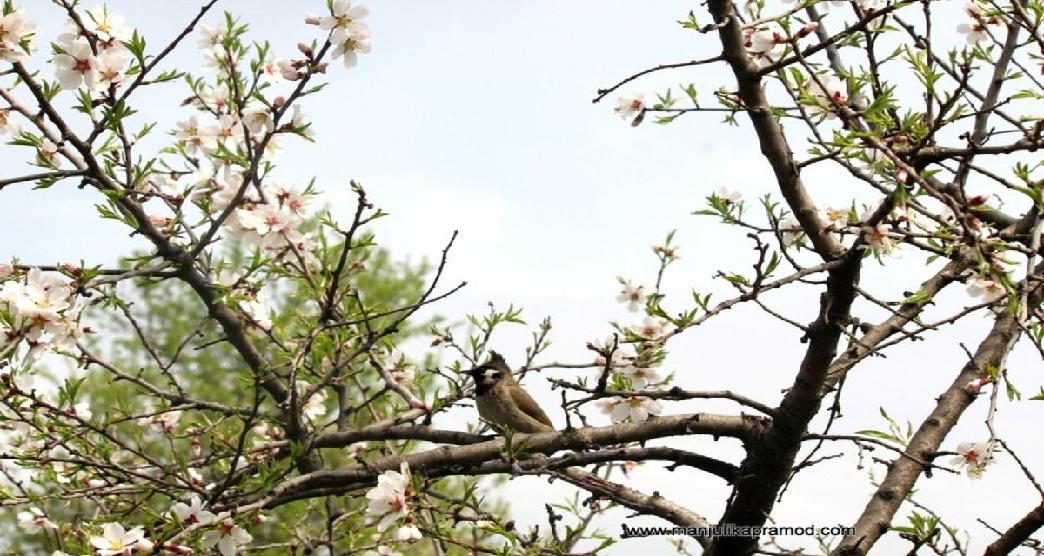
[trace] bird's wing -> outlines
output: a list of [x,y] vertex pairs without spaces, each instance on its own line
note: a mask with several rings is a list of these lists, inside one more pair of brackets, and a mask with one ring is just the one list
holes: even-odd
[[530,395],[518,385],[509,389],[512,399],[518,408],[524,413],[534,419],[552,428],[554,427],[550,419]]

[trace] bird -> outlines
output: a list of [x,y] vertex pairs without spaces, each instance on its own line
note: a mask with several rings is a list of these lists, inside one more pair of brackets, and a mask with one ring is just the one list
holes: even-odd
[[510,368],[502,356],[491,350],[489,359],[483,364],[475,367],[468,371],[475,382],[476,388],[475,398],[478,411],[481,417],[503,428],[511,428],[514,432],[529,433],[550,432],[555,430],[549,418],[531,396],[515,381]]

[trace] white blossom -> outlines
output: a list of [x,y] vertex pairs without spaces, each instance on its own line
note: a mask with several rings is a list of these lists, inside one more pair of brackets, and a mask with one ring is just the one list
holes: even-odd
[[72,288],[62,279],[46,274],[38,268],[33,268],[27,273],[25,282],[17,281],[8,281],[0,285],[0,302],[5,302],[16,315],[30,320],[46,322],[61,319],[61,313],[71,307]]
[[330,39],[334,45],[334,49],[331,55],[333,59],[343,58],[343,63],[347,69],[357,65],[359,53],[369,53],[371,49],[371,38],[370,31],[363,25],[352,25],[345,29],[338,28],[333,34]]
[[11,120],[11,110],[9,109],[0,108],[0,136],[8,134],[15,135],[20,132],[20,128],[18,124]]
[[828,119],[835,119],[839,107],[846,106],[848,102],[848,95],[846,83],[834,76],[819,75],[808,79],[808,87],[815,104],[808,107],[808,114],[813,115],[823,114]]
[[644,99],[644,94],[640,92],[634,92],[617,98],[617,106],[613,110],[620,118],[631,121],[632,125],[638,125],[641,121],[641,117],[646,107]]
[[657,339],[665,333],[666,327],[663,321],[650,317],[646,317],[641,324],[633,326],[629,330],[634,334],[648,340],[653,340]]
[[173,433],[183,412],[179,411],[167,411],[148,417],[139,419],[138,424],[144,426],[149,426],[158,432],[169,434]]
[[38,162],[46,166],[53,168],[58,168],[60,165],[59,153],[58,146],[49,139],[44,139],[38,149]]
[[200,24],[197,29],[196,34],[196,47],[202,50],[208,50],[221,46],[228,32],[227,26],[223,23],[218,25]]
[[249,298],[240,302],[239,306],[243,311],[257,326],[264,330],[270,330],[273,324],[272,319],[272,310],[268,303],[268,295],[261,291]]
[[389,547],[385,545],[379,545],[373,550],[367,551],[364,556],[402,556],[402,554]]
[[360,20],[366,17],[369,13],[368,9],[363,6],[358,6],[352,7],[350,0],[336,0],[332,3],[331,10],[331,14],[320,19],[319,25],[321,29],[335,32],[348,30],[352,28],[357,28],[363,25]]
[[36,23],[24,21],[24,10],[17,9],[8,14],[0,16],[0,61],[24,63],[28,58],[26,51],[22,47],[23,42],[30,40],[35,35]]
[[99,536],[91,536],[90,541],[91,545],[95,547],[97,556],[129,556],[139,543],[144,540],[144,530],[140,527],[136,527],[128,531],[119,523],[108,523],[102,526],[103,535]]
[[86,10],[87,18],[81,18],[87,30],[97,35],[101,46],[107,48],[118,47],[120,42],[129,41],[133,35],[133,30],[125,24],[123,16],[108,9],[106,5],[102,4]]
[[274,121],[272,112],[268,107],[262,106],[255,106],[244,111],[243,116],[243,125],[255,136],[270,132],[274,129]]
[[613,424],[628,421],[639,423],[648,419],[650,415],[659,415],[662,410],[661,405],[656,400],[641,396],[610,398],[599,403],[603,412],[610,415]]
[[414,365],[406,358],[405,354],[398,350],[393,350],[387,363],[386,368],[395,383],[402,385],[407,384],[413,380],[415,376]]
[[303,416],[311,420],[315,420],[325,415],[327,411],[326,402],[328,398],[327,392],[321,389],[311,396],[301,409]]
[[202,502],[198,495],[193,495],[187,504],[184,502],[178,502],[172,505],[171,509],[171,513],[184,524],[187,525],[198,523],[206,525],[210,523],[215,519],[215,515],[211,512],[204,509]]
[[629,365],[620,371],[623,376],[629,379],[634,389],[639,390],[644,389],[648,384],[660,382],[662,378],[658,371],[650,367],[641,367],[634,365]]
[[976,275],[972,282],[966,289],[967,293],[973,297],[981,298],[985,302],[992,302],[1002,298],[1008,293],[1002,282],[996,280],[992,277],[987,275]]
[[64,46],[64,53],[59,54],[54,57],[54,63],[56,67],[56,76],[63,89],[70,90],[85,85],[93,90],[98,79],[98,61],[91,50],[90,45],[82,42],[76,42]]
[[966,40],[968,44],[975,44],[981,41],[989,38],[988,29],[988,25],[996,25],[1000,23],[999,19],[995,16],[987,18],[983,13],[982,7],[977,3],[973,1],[965,3],[964,12],[968,19],[968,21],[958,24],[957,29],[958,33],[965,35]]
[[414,524],[407,524],[396,529],[391,536],[392,540],[399,542],[410,542],[422,539],[422,535],[419,529]]
[[44,529],[49,529],[53,530],[57,529],[57,525],[48,518],[39,508],[31,507],[26,511],[18,512],[17,519],[20,527],[28,534],[34,534]]
[[981,442],[975,443],[969,442],[965,442],[958,445],[956,450],[958,455],[951,458],[950,465],[955,465],[959,469],[963,468],[969,478],[976,479],[980,478],[986,467],[992,460],[993,456],[993,447],[991,442]]
[[779,60],[785,50],[785,46],[788,40],[781,29],[775,28],[771,29],[762,28],[760,29],[747,29],[743,31],[744,46],[747,53],[756,66],[760,68],[768,66]]
[[779,223],[779,229],[783,243],[787,246],[793,245],[803,238],[804,234],[799,222],[794,217],[787,217]]
[[97,64],[97,75],[96,88],[103,90],[107,89],[111,86],[119,86],[124,80],[126,76],[125,71],[126,60],[120,52],[112,51],[107,51],[99,55],[96,60]]
[[216,528],[205,532],[203,538],[203,545],[208,548],[217,547],[218,551],[224,556],[232,556],[237,554],[240,546],[250,543],[253,539],[251,535],[230,518],[226,518],[219,523]]
[[721,186],[714,195],[727,205],[734,205],[742,202],[743,196],[742,192],[738,190],[734,190]]
[[379,476],[377,486],[367,492],[365,496],[369,501],[367,513],[371,515],[382,516],[378,524],[378,531],[384,531],[393,523],[401,517],[406,517],[409,513],[407,499],[410,494],[410,471],[407,463],[403,461],[399,471],[386,471]]
[[626,303],[627,307],[630,312],[637,312],[643,307],[646,299],[645,287],[642,285],[633,286],[629,281],[623,281],[621,290],[617,296],[617,301],[621,303]]

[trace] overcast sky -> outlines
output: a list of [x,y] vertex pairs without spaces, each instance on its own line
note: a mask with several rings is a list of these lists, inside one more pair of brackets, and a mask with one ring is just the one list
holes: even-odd
[[[315,145],[289,141],[276,173],[286,181],[303,182],[315,175],[336,215],[349,219],[348,179],[360,181],[377,204],[393,215],[378,226],[378,240],[400,257],[435,257],[454,229],[462,233],[452,254],[445,283],[468,280],[467,289],[434,309],[454,321],[485,309],[485,302],[522,305],[531,323],[551,315],[555,326],[550,360],[587,361],[586,341],[609,335],[611,319],[626,324],[639,320],[615,302],[616,275],[651,284],[657,265],[649,247],[677,227],[683,259],[668,276],[666,287],[682,309],[692,289],[727,296],[730,288],[711,279],[717,270],[749,271],[751,250],[742,233],[690,214],[720,185],[741,190],[750,203],[772,189],[771,174],[744,119],[739,127],[722,126],[718,115],[691,115],[670,126],[629,126],[611,113],[614,95],[601,104],[590,103],[596,89],[652,65],[714,55],[714,39],[683,30],[673,22],[698,5],[674,0],[470,1],[371,0],[374,51],[350,71],[331,64],[331,87],[303,104],[319,140]],[[666,367],[683,387],[708,390],[733,389],[774,405],[796,371],[803,349],[799,331],[748,308],[738,308],[674,341]],[[13,186],[0,192],[0,255],[38,264],[84,260],[89,264],[110,264],[137,245],[122,228],[95,219],[96,195],[69,182],[41,192]],[[882,405],[898,420],[919,423],[966,359],[956,343],[977,344],[990,322],[975,316],[972,320],[858,367],[849,380],[838,434],[884,426],[877,412]],[[993,537],[974,521],[978,516],[1003,529],[1039,501],[1010,461],[1003,458],[978,482],[943,472],[919,483],[918,499],[941,511],[950,524],[972,530],[980,548]],[[873,489],[866,476],[871,468],[881,477],[884,468],[848,455],[800,475],[777,508],[778,525],[828,525],[854,522]],[[270,38],[278,55],[293,56],[295,43],[315,37],[315,28],[303,25],[303,13],[322,11],[324,1],[224,0],[217,5],[239,15],[252,26],[252,38]],[[729,488],[692,470],[667,473],[651,463],[633,474],[633,487],[658,492],[716,522]],[[195,1],[109,1],[157,48],[196,12]],[[1044,451],[1032,431],[1043,415],[1037,404],[1007,406],[997,419],[1004,436],[1032,466],[1044,466]],[[565,492],[539,478],[513,480],[506,489],[522,525],[545,522],[543,503]],[[862,283],[892,296],[917,285],[911,278],[927,274],[922,256],[911,253],[885,270],[871,262]],[[720,69],[657,74],[622,91],[652,90],[696,80],[705,97],[719,84],[732,82]],[[186,91],[180,84],[151,92],[146,114],[168,129],[190,113],[176,107]],[[806,287],[766,300],[801,323],[814,319],[819,291]],[[1010,361],[1013,377],[1035,392],[1040,370],[1036,353],[1022,345]],[[943,448],[952,450],[960,440],[984,440],[985,400],[980,400]],[[64,18],[44,1],[23,2],[45,41],[57,33]],[[808,187],[831,203],[844,205],[854,195],[826,173],[812,175]],[[725,441],[670,439],[671,443],[739,462],[739,449]],[[495,340],[495,347],[517,365],[529,331],[520,328]],[[736,410],[726,403],[665,403],[665,413]],[[202,59],[190,44],[167,61],[169,67],[198,68]],[[610,554],[631,554],[640,546],[667,551],[665,539],[621,542]],[[534,376],[529,387],[549,409],[558,398]],[[618,510],[598,523],[607,533],[616,534],[627,513]],[[970,303],[960,291],[947,294],[939,306],[956,307]],[[893,539],[878,547],[883,554],[907,545]],[[476,420],[471,410],[454,413],[454,418]],[[565,425],[560,411],[548,411],[558,426]],[[796,546],[809,541],[790,537],[782,546]],[[827,447],[826,455],[851,447]]]

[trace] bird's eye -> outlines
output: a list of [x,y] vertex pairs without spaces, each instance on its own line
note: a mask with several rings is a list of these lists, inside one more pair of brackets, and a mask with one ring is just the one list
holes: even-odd
[[491,370],[486,370],[485,375],[486,380],[494,380],[499,379],[501,375],[499,371],[490,369]]

